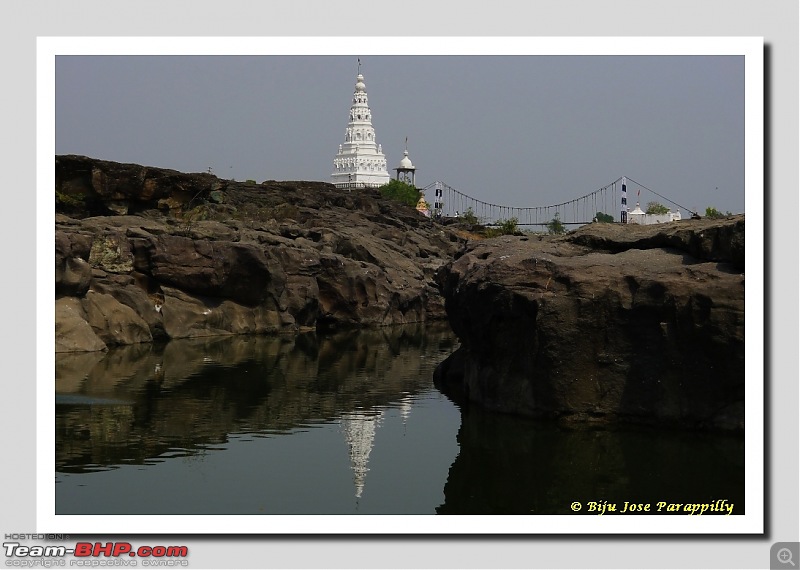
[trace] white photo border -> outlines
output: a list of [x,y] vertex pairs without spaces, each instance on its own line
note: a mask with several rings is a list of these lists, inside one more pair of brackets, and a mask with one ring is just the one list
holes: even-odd
[[[762,37],[414,37],[413,41],[400,37],[41,37],[37,39],[37,286],[37,464],[36,531],[41,533],[116,534],[344,535],[516,535],[521,534],[554,535],[620,534],[691,535],[763,534],[765,530],[764,491],[764,390],[765,386],[764,305],[765,272],[764,261],[764,42]],[[391,515],[224,515],[187,516],[55,515],[55,422],[54,413],[55,375],[53,321],[55,311],[53,250],[55,218],[53,206],[55,139],[55,58],[60,55],[353,55],[369,55],[742,55],[745,59],[745,210],[747,214],[746,271],[751,277],[745,292],[746,319],[745,328],[746,371],[745,490],[746,514],[723,516],[634,515],[628,516],[520,515],[483,516]],[[370,54],[362,53],[365,45],[370,46]]]

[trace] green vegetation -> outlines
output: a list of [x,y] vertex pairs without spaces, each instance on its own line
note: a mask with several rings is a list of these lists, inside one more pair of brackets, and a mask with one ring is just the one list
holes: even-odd
[[471,225],[478,225],[479,221],[477,217],[470,206],[465,213],[461,215],[461,218],[467,223]]
[[726,217],[733,214],[729,211],[724,214],[713,207],[706,207],[705,217],[713,219],[718,219]]
[[646,214],[666,214],[670,211],[669,208],[662,204],[657,202],[648,202],[647,207]]
[[85,205],[86,197],[84,194],[65,194],[57,190],[56,191],[56,206],[61,205],[67,207],[80,207]]
[[515,235],[518,231],[518,220],[515,216],[507,220],[499,220],[499,228],[503,235]]
[[554,218],[547,224],[548,234],[554,235],[558,235],[566,233],[566,229],[565,225],[561,222],[560,218],[560,214],[556,211]]
[[598,211],[595,216],[595,220],[598,222],[603,223],[613,223],[615,218],[611,215]]
[[419,200],[421,193],[416,187],[399,180],[392,180],[388,183],[380,187],[379,191],[384,197],[415,207]]
[[485,228],[484,235],[488,238],[496,237],[504,235],[516,235],[520,233],[518,227],[518,219],[514,217],[507,220],[498,220],[496,227]]

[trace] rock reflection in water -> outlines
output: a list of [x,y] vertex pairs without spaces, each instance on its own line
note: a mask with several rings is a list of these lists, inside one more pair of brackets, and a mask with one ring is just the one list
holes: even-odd
[[[589,501],[617,503],[620,511],[625,503],[653,503],[653,510],[658,500],[670,503],[701,503],[724,499],[735,506],[733,514],[744,514],[744,439],[734,435],[650,429],[633,426],[593,427],[586,425],[564,427],[552,422],[487,412],[475,406],[464,406],[461,413],[462,423],[458,434],[459,454],[451,467],[444,491],[446,501],[435,510],[440,514],[574,514],[569,507],[574,500],[586,505]],[[577,514],[591,514],[585,510]]]
[[174,341],[164,346],[137,345],[102,353],[57,355],[56,364],[56,509],[59,514],[567,514],[572,501],[644,502],[707,502],[723,498],[735,504],[735,514],[744,513],[744,444],[741,437],[625,427],[611,428],[561,427],[553,423],[487,412],[472,404],[458,408],[432,388],[433,368],[456,348],[457,340],[446,325],[278,337],[227,337]]
[[375,330],[273,337],[217,337],[176,340],[162,346],[146,344],[123,347],[105,353],[56,354],[56,470],[77,473],[130,464],[147,464],[225,444],[231,434],[266,435],[284,433],[340,418],[350,446],[358,495],[362,490],[370,446],[369,435],[380,415],[373,411],[431,387],[432,366],[453,351],[455,340],[446,324],[429,324]]

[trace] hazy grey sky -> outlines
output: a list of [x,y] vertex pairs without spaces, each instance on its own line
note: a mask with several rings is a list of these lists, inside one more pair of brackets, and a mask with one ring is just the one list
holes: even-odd
[[[343,140],[360,57],[378,144],[382,144],[391,175],[402,157],[405,137],[420,187],[438,180],[481,200],[513,206],[542,206],[577,198],[625,175],[686,207],[704,212],[706,205],[733,212],[744,212],[744,71],[744,56],[399,56],[359,54],[339,56],[56,56],[56,154],[75,154],[199,173],[211,167],[217,176],[239,180],[330,180],[335,153]],[[661,199],[642,191],[641,203]]]

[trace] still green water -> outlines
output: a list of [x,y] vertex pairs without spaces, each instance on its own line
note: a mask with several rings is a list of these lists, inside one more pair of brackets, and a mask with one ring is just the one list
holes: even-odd
[[457,340],[446,324],[293,336],[192,339],[114,349],[106,353],[56,355],[56,513],[65,514],[570,514],[571,501],[702,502],[723,499],[735,504],[735,514],[744,513],[744,443],[740,437],[628,428],[563,428],[554,424],[485,412],[473,405],[460,409],[432,385],[434,367],[457,348]]

